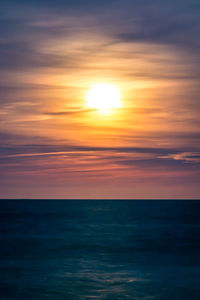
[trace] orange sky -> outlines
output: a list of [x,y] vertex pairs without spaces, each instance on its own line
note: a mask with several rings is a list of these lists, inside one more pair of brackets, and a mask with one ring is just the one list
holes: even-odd
[[[115,5],[105,3],[90,8],[79,3],[78,7],[66,7],[62,12],[46,9],[39,3],[30,1],[29,6],[16,4],[16,10],[11,12],[8,5],[3,7],[5,16],[1,19],[5,24],[1,42],[2,48],[1,75],[0,130],[1,144],[0,159],[1,177],[0,198],[7,198],[198,198],[200,190],[198,182],[200,177],[199,120],[199,91],[198,46],[193,25],[198,20],[197,10],[185,0],[185,8],[176,19],[172,8],[178,6],[178,1],[172,6],[170,1],[167,7],[170,17],[165,12],[166,7],[158,6],[156,14],[154,5],[148,5],[147,10],[137,2],[135,7],[128,1],[116,1]],[[87,106],[86,95],[93,85],[102,82],[113,84],[120,89],[123,106],[107,115]],[[151,18],[146,20],[149,11]]]

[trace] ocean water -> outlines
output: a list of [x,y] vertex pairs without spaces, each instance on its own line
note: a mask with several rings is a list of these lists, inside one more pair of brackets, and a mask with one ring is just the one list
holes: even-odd
[[58,300],[78,300],[82,299],[117,300],[129,299],[154,300],[200,300],[200,201],[148,201],[140,200],[136,201],[76,200],[67,201],[55,200],[45,200],[9,201],[1,200],[0,205],[0,300],[41,300],[45,299]]

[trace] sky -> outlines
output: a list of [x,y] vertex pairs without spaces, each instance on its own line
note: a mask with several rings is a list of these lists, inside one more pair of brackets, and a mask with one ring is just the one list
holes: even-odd
[[[21,1],[7,0],[0,4],[0,198],[105,199],[178,199],[198,199],[200,194],[200,98],[200,65],[200,0],[92,0],[56,0],[37,0]],[[123,106],[104,115],[98,110],[87,107],[86,94],[94,85],[102,82],[115,85],[120,91]]]

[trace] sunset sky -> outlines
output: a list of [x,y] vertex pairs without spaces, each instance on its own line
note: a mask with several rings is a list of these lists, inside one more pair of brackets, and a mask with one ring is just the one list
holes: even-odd
[[[199,198],[200,192],[200,37],[200,0],[92,0],[38,0],[20,1],[8,0],[1,3],[0,14],[0,187],[0,198],[81,198],[86,199],[107,198]],[[87,93],[95,85],[100,83],[112,84],[120,90],[122,106],[105,113],[87,105]]]

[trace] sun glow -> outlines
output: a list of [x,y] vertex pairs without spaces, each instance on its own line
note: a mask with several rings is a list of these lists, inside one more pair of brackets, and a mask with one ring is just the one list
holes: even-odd
[[114,85],[102,83],[103,84],[98,84],[94,86],[93,87],[88,93],[87,96],[87,102],[89,107],[98,109],[104,112],[106,112],[110,110],[111,109],[118,108],[122,106],[121,100],[120,93],[119,89],[114,86]]

